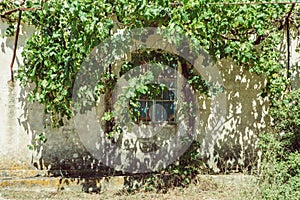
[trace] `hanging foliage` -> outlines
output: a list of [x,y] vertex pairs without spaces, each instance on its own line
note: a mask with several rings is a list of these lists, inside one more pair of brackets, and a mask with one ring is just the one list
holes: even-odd
[[[253,72],[260,74],[265,73],[268,81],[268,86],[264,91],[269,95],[280,95],[286,88],[287,81],[285,63],[280,62],[281,53],[277,49],[283,38],[287,17],[296,25],[295,13],[299,8],[293,4],[228,4],[224,3],[220,4],[211,0],[195,1],[191,0],[179,1],[134,1],[130,0],[114,1],[99,1],[81,0],[73,1],[51,0],[43,2],[27,0],[22,7],[37,9],[30,11],[24,12],[24,21],[35,26],[36,32],[27,42],[23,52],[24,64],[20,69],[18,77],[24,86],[34,82],[34,88],[30,94],[30,99],[45,104],[45,111],[52,114],[54,121],[58,122],[62,116],[72,117],[71,104],[72,88],[75,76],[79,69],[84,59],[90,52],[93,47],[110,37],[111,30],[120,24],[127,29],[152,26],[165,28],[171,33],[178,32],[186,35],[206,50],[214,59],[230,58],[238,64]],[[1,9],[2,13],[11,8],[11,4],[7,3]],[[196,80],[196,75],[190,79]]]

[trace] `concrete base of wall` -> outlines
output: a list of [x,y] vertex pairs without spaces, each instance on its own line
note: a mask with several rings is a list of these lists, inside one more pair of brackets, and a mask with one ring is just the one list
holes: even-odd
[[[93,177],[81,179],[82,178],[73,178],[51,177],[42,177],[12,178],[0,178],[0,190],[27,191],[57,191],[61,190],[82,192],[80,191],[89,192],[95,192],[120,191],[124,189],[128,189],[130,187],[138,187],[139,183],[144,180],[140,177],[134,176],[114,176],[112,177],[103,177],[99,178]],[[232,174],[230,175],[200,175],[197,177],[200,182],[204,181],[209,181],[219,185],[223,185],[240,186],[247,184],[253,183],[257,180],[255,177],[250,175],[236,174]]]

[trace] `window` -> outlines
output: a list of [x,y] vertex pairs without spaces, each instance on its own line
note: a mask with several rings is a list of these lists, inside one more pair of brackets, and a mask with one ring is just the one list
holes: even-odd
[[158,74],[156,78],[157,79],[155,84],[151,84],[147,85],[150,92],[150,94],[146,95],[141,95],[138,99],[139,107],[134,109],[137,116],[137,123],[158,123],[162,122],[175,123],[176,121],[176,114],[175,110],[176,104],[177,75],[176,71],[177,65],[173,64],[172,67],[167,67]]
[[133,121],[139,124],[142,123],[147,124],[151,123],[155,123],[168,122],[169,124],[176,123],[176,114],[177,78],[177,71],[179,58],[176,56],[168,53],[161,50],[141,50],[143,51],[138,51],[131,54],[131,61],[125,64],[121,67],[120,76],[124,75],[132,69],[137,69],[139,74],[143,74],[148,71],[153,73],[154,81],[151,81],[151,84],[147,84],[147,92],[143,93],[137,94],[138,98],[130,100],[129,105],[130,111]]

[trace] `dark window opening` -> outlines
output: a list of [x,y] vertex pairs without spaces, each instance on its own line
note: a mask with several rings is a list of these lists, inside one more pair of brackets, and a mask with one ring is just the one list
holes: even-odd
[[175,88],[172,89],[166,89],[162,91],[162,93],[154,98],[150,98],[149,99],[147,95],[140,96],[138,100],[139,104],[138,108],[135,108],[135,112],[137,115],[137,121],[138,123],[145,122],[143,123],[155,122],[159,123],[160,122],[164,122],[175,123],[176,121],[175,114],[176,116],[175,110],[176,92]]
[[[170,124],[176,124],[176,113],[177,79],[178,57],[165,52],[153,51],[146,51],[142,52],[133,53],[132,56],[131,65],[124,65],[124,67],[121,74],[131,69],[135,66],[139,66],[141,74],[146,73],[148,70],[154,73],[154,79],[153,83],[147,85],[147,92],[142,94],[137,94],[138,98],[136,99],[132,99],[132,104],[130,103],[131,112],[133,115],[132,119],[138,124],[143,123],[145,124],[154,123],[168,122]],[[156,70],[152,71],[151,68],[154,65],[159,65],[161,68],[161,70]]]

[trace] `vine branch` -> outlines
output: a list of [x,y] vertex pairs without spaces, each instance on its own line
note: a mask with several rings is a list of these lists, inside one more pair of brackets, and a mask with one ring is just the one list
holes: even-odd
[[11,77],[11,81],[13,84],[14,80],[14,76],[13,67],[16,56],[16,54],[18,42],[20,27],[22,12],[22,10],[19,10],[19,12],[17,24],[16,34],[14,44],[14,48],[13,55],[10,67]]
[[16,54],[18,42],[20,28],[22,13],[22,11],[31,11],[42,10],[44,5],[48,0],[46,0],[42,1],[42,4],[40,8],[25,8],[20,6],[23,6],[25,4],[26,0],[22,0],[24,1],[18,6],[20,7],[4,12],[6,13],[0,14],[1,18],[6,18],[6,16],[18,11],[19,13],[17,23],[16,35],[15,36],[14,47],[12,59],[10,66],[11,78],[10,82],[11,81],[13,84],[14,80],[14,76],[13,67],[16,56]]
[[6,18],[6,16],[18,11],[31,11],[42,10],[44,5],[48,0],[44,0],[42,3],[41,7],[39,8],[27,8],[21,7],[22,6],[25,4],[26,0],[25,0],[19,5],[21,6],[19,8],[15,8],[5,12],[4,13],[0,15],[2,18]]

